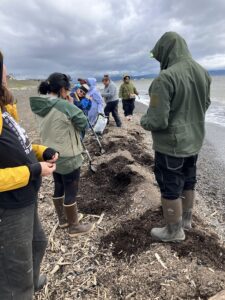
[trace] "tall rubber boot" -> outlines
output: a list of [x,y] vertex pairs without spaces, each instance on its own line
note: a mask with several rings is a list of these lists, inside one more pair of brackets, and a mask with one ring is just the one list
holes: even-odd
[[69,225],[69,235],[72,237],[76,237],[80,235],[84,235],[87,234],[93,230],[95,226],[95,224],[79,224],[78,213],[77,203],[76,202],[70,205],[65,205],[64,203],[64,207],[67,218]]
[[47,282],[47,278],[46,275],[42,274],[40,276],[40,269],[42,260],[44,256],[47,245],[47,241],[33,241],[32,245],[33,251],[33,276],[34,290],[35,292],[41,290]]
[[182,199],[183,213],[182,224],[184,229],[186,230],[190,230],[192,227],[192,213],[195,200],[195,191],[193,190],[186,190],[184,191],[183,192]]
[[[53,205],[54,203],[56,213],[58,217],[59,223],[59,227],[61,228],[65,228],[69,226],[69,224],[67,220],[66,215],[65,213],[63,203],[64,205],[64,197],[53,197]],[[79,214],[78,219],[79,217],[79,221],[82,220],[83,216],[83,214]]]
[[179,198],[175,200],[170,200],[162,198],[162,204],[164,217],[166,224],[166,226],[161,228],[153,228],[151,231],[151,236],[155,239],[164,242],[179,242],[184,240],[185,238],[185,234],[182,227],[182,200]]

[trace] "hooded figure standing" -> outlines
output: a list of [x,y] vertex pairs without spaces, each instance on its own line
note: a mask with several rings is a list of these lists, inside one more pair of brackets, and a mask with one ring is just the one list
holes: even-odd
[[89,121],[92,126],[94,126],[97,120],[99,114],[104,114],[103,103],[103,99],[100,93],[97,89],[96,85],[97,81],[95,78],[88,78],[87,81],[87,83],[90,88],[87,94],[87,97],[90,97],[92,101],[92,105],[90,111],[89,109],[88,117]]
[[80,139],[80,133],[87,127],[87,119],[83,112],[71,102],[73,101],[68,94],[70,89],[70,82],[69,77],[61,73],[52,73],[46,81],[41,82],[38,89],[39,95],[35,97],[30,97],[30,101],[31,109],[37,116],[41,138],[44,144],[49,145],[57,151],[60,155],[56,165],[56,169],[53,175],[55,188],[54,189],[53,202],[58,218],[60,228],[68,228],[70,237],[75,237],[86,234],[94,229],[94,224],[81,224],[80,222],[84,215],[78,213],[77,199],[77,195],[79,188],[80,176],[80,172],[83,161],[82,152],[83,151]]
[[135,109],[135,98],[138,93],[136,88],[132,82],[130,82],[130,76],[128,75],[124,75],[123,78],[123,82],[120,87],[119,94],[119,98],[122,98],[122,101],[124,113],[125,116],[128,120],[129,122],[132,118],[134,109]]
[[166,226],[162,228],[153,228],[151,232],[152,237],[163,242],[173,242],[180,241],[185,239],[184,229],[191,229],[192,215],[192,211],[195,199],[196,171],[196,164],[199,152],[202,146],[205,133],[205,114],[210,104],[210,86],[211,80],[206,70],[193,60],[184,39],[175,32],[167,32],[159,39],[151,53],[151,55],[160,62],[161,70],[160,74],[152,83],[149,90],[150,100],[150,105],[146,114],[142,117],[141,122],[142,127],[147,130],[152,132],[153,143],[153,147],[155,151],[155,176],[160,188],[163,211]]

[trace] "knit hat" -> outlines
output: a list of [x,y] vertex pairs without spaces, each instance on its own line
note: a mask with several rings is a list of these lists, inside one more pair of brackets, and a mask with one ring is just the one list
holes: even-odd
[[105,76],[104,74],[102,81],[106,80],[110,80],[110,76],[106,74]]
[[86,79],[78,78],[77,81],[81,83],[79,84],[87,84],[87,80]]
[[80,90],[84,91],[86,94],[90,89],[90,87],[86,84],[82,84],[80,88]]

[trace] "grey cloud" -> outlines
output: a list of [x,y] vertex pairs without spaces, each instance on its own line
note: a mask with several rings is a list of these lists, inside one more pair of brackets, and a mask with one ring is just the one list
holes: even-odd
[[153,60],[149,59],[149,51],[164,32],[171,30],[179,32],[186,39],[194,58],[203,63],[206,67],[225,68],[225,21],[223,16],[225,5],[224,0],[202,0],[190,1],[160,0],[156,1],[126,0],[93,1],[61,0],[56,1],[32,0],[22,2],[18,0],[1,0],[0,24],[1,48],[4,52],[8,71],[25,76],[47,76],[50,72],[57,71],[67,72],[75,76],[99,75],[106,72],[117,74],[128,72],[135,74],[153,73],[158,71],[158,63]]

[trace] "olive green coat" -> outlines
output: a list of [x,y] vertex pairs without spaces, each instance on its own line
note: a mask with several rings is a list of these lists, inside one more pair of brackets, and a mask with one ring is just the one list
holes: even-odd
[[211,80],[207,72],[196,62],[192,59],[185,40],[172,31],[164,34],[157,43],[152,51],[153,56],[160,62],[161,67],[161,71],[159,75],[152,83],[149,89],[150,101],[150,105],[146,113],[141,119],[141,126],[145,129],[152,132],[154,150],[169,155],[179,157],[186,157],[198,154],[202,146],[205,133],[205,114],[210,104],[210,84]]

